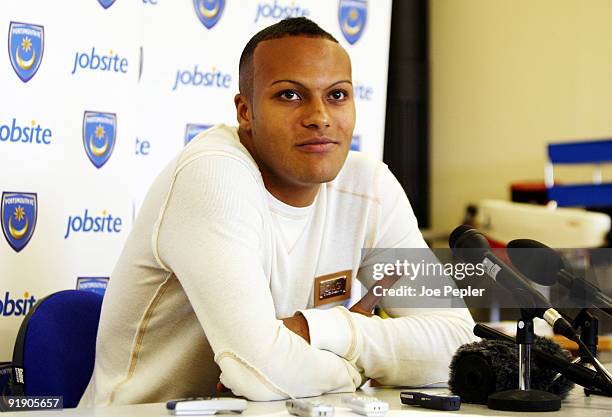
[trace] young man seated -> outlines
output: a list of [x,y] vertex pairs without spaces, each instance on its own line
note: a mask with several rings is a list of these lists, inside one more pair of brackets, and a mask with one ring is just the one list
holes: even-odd
[[333,37],[305,17],[283,20],[258,33],[247,44],[240,59],[239,93],[234,97],[238,127],[218,125],[196,137],[162,172],[149,191],[107,289],[99,326],[95,370],[80,406],[156,402],[178,397],[215,395],[219,382],[237,395],[253,400],[274,400],[336,392],[353,392],[371,377],[384,384],[423,385],[447,381],[450,358],[460,344],[472,341],[473,320],[466,309],[401,309],[401,317],[383,320],[360,310],[343,308],[360,279],[367,288],[373,283],[359,274],[371,261],[361,248],[427,248],[403,188],[383,163],[349,150],[355,119],[350,56]]

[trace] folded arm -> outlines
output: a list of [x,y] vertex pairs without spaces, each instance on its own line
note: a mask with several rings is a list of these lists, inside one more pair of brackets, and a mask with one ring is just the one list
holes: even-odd
[[[361,372],[383,384],[419,386],[446,382],[448,378],[448,367],[453,354],[460,345],[474,341],[472,330],[474,322],[467,308],[391,308],[388,298],[379,302],[393,318],[385,319],[359,314],[360,310],[368,310],[374,303],[358,303],[359,310],[351,312],[342,307],[337,307],[327,310],[301,310],[308,322],[309,334],[312,346],[333,352],[355,363]],[[363,245],[377,250],[366,252],[362,258],[358,277],[367,289],[384,282],[386,289],[394,283],[392,277],[387,277],[376,283],[367,272],[370,267],[381,259],[390,260],[386,250],[396,248],[416,248],[421,256],[427,247],[418,228],[417,222],[409,202],[401,186],[386,168],[380,171],[375,188],[380,191],[377,223]]]

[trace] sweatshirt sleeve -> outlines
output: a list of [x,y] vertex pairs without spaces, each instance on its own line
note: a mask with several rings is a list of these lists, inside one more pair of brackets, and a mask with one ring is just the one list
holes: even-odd
[[214,358],[221,370],[221,382],[236,394],[252,400],[276,400],[294,397],[316,396],[330,392],[353,392],[364,380],[353,363],[331,352],[314,348],[287,328],[276,318],[273,300],[264,268],[265,232],[261,185],[245,162],[231,156],[201,156],[179,168],[158,223],[157,241],[152,244],[163,267],[177,276],[201,324],[215,354]]
[[[308,321],[312,345],[335,353],[355,363],[366,376],[386,385],[420,386],[443,383],[448,380],[448,369],[452,356],[460,345],[477,340],[472,333],[474,322],[467,308],[390,308],[383,299],[382,305],[392,318],[368,317],[349,311],[343,307],[321,310],[310,309],[301,311]],[[381,190],[379,212],[372,236],[367,239],[377,251],[370,251],[363,257],[357,277],[368,289],[375,281],[366,272],[381,254],[384,258],[385,248],[427,248],[418,227],[416,218],[404,191],[399,183],[386,167],[380,167],[376,189]]]

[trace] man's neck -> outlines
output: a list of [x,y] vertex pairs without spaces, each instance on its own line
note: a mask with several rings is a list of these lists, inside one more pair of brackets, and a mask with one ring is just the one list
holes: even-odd
[[311,205],[314,201],[318,193],[321,184],[301,186],[279,184],[272,180],[269,175],[266,174],[265,170],[260,170],[266,189],[277,199],[288,205],[295,207],[306,207]]

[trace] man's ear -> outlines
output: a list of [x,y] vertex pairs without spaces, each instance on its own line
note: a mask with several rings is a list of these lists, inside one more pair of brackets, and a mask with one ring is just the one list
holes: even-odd
[[237,120],[240,128],[245,131],[251,131],[252,112],[251,105],[248,99],[245,95],[239,93],[234,96],[234,101],[236,109]]

